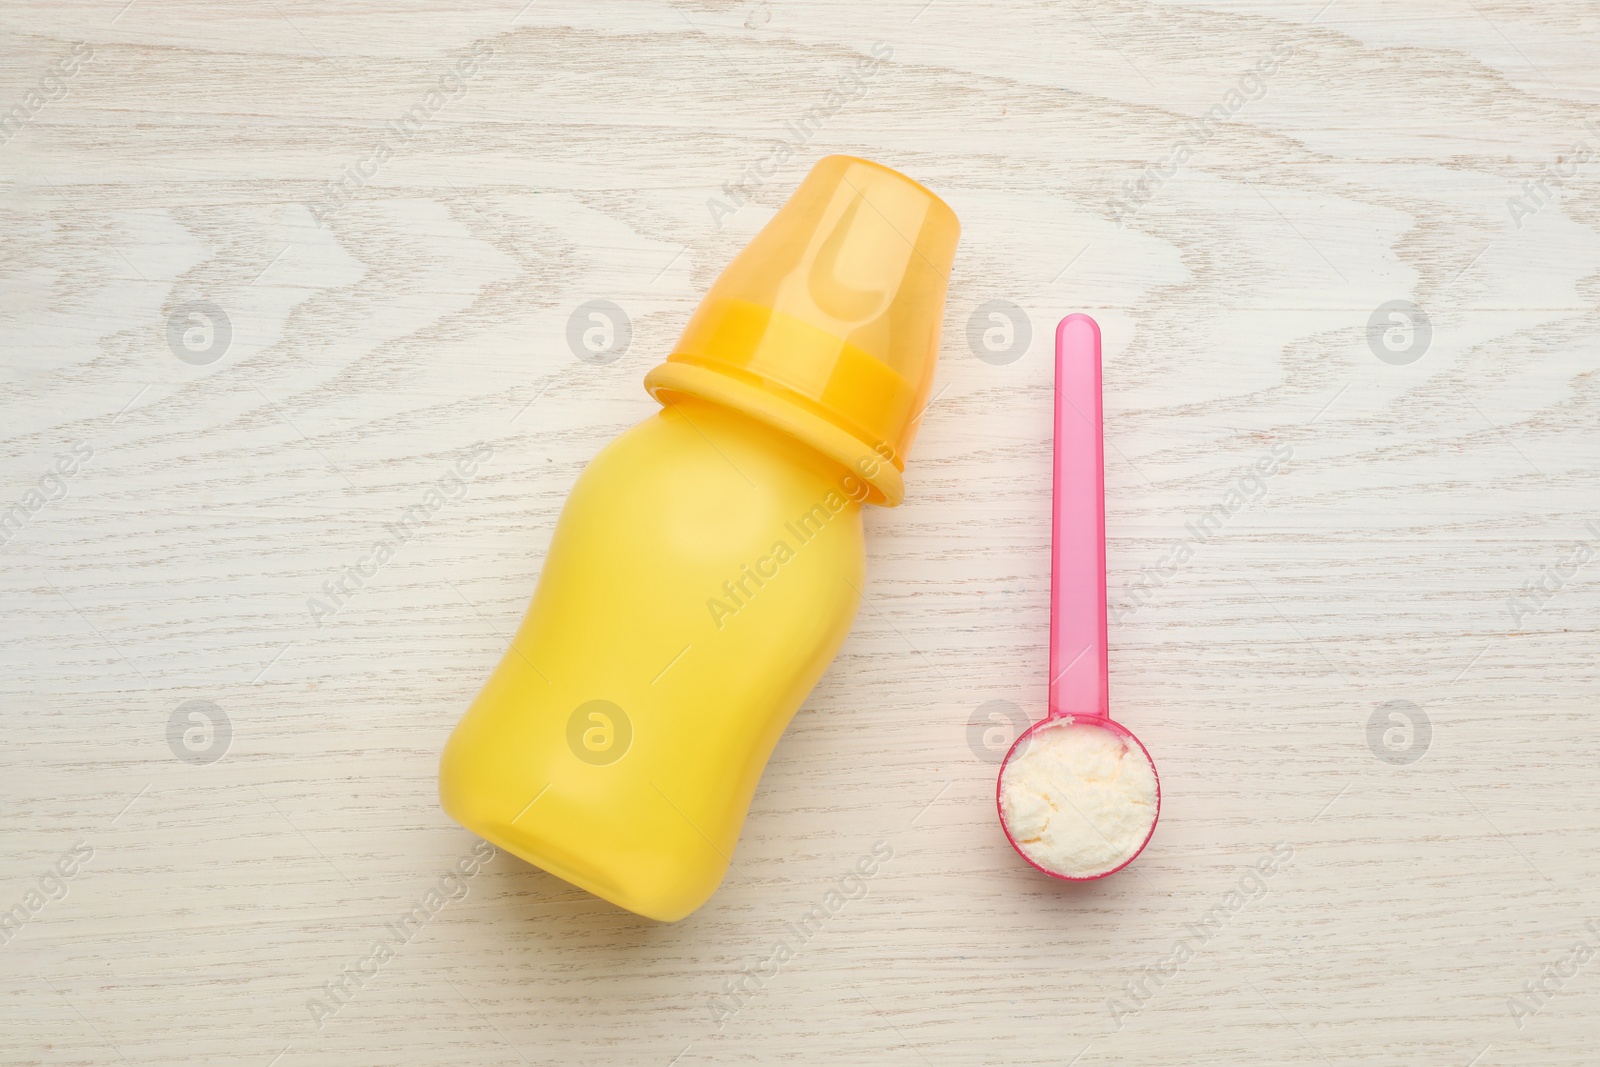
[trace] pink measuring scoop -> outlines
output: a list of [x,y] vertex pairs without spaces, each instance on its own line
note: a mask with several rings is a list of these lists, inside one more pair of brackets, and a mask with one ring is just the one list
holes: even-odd
[[1149,842],[1160,812],[1160,787],[1156,779],[1154,808],[1143,841],[1116,866],[1090,873],[1050,870],[1035,860],[1007,826],[1002,794],[1007,765],[1044,731],[1068,725],[1099,727],[1121,740],[1127,750],[1124,758],[1143,758],[1155,776],[1155,764],[1136,735],[1109,717],[1108,675],[1101,338],[1098,324],[1086,314],[1070,314],[1057,327],[1054,410],[1052,563],[1048,714],[1022,734],[1007,753],[997,782],[996,801],[1006,838],[1023,858],[1046,875],[1069,881],[1087,881],[1108,875],[1130,864]]

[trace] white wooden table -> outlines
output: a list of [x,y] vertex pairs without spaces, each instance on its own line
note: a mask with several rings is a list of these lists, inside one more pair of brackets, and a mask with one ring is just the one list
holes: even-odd
[[[0,285],[0,507],[12,509],[0,551],[0,908],[0,1062],[10,1064],[822,1063],[1594,1065],[1600,1044],[1599,739],[1600,357],[1600,11],[1591,2],[959,3],[405,4],[11,0],[0,13]],[[946,197],[963,221],[936,393],[908,468],[906,505],[869,515],[869,588],[853,634],[773,757],[724,888],[688,921],[666,927],[625,914],[503,854],[484,864],[406,940],[387,930],[476,845],[435,803],[436,753],[520,618],[567,488],[601,444],[654,409],[640,385],[713,278],[822,154],[857,153],[905,170]],[[1074,309],[1105,328],[1114,704],[1162,769],[1164,819],[1136,868],[1083,889],[1047,883],[1012,855],[995,821],[992,713],[1038,717],[1045,689],[1051,327]],[[479,441],[493,451],[464,489],[331,616],[307,605]],[[879,842],[894,858],[775,974],[755,980],[785,930]],[[567,341],[573,312],[596,299],[621,308],[610,360]],[[768,181],[745,176],[784,140],[804,142]]]

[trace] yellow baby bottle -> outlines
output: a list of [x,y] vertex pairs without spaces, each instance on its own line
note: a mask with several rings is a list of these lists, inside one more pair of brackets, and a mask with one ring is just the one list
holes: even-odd
[[439,772],[441,806],[459,823],[510,853],[630,911],[662,921],[679,920],[708,900],[724,876],[761,773],[778,739],[843,642],[857,610],[865,570],[861,505],[901,503],[904,461],[933,378],[946,288],[960,229],[952,209],[923,186],[888,168],[854,157],[822,159],[773,218],[715,281],[667,360],[648,372],[644,384],[663,409],[608,444],[579,476],[560,515],[532,601],[507,651],[445,744]]

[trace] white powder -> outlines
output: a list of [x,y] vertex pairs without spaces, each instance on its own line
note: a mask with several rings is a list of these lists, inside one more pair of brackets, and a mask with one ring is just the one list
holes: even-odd
[[1157,815],[1157,784],[1153,769],[1143,751],[1108,729],[1064,718],[1059,724],[1038,728],[1004,766],[1001,781],[1001,805],[1006,828],[1028,858],[1048,871],[1073,877],[1087,877],[1111,871],[1130,858],[1146,840]]

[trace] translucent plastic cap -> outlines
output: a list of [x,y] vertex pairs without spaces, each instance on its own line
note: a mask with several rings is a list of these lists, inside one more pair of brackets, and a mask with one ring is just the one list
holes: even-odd
[[820,160],[777,214],[721,274],[695,312],[669,359],[646,375],[645,387],[664,404],[678,395],[697,396],[733,407],[797,436],[856,472],[873,488],[872,502],[897,505],[904,495],[901,471],[934,376],[947,284],[959,235],[959,222],[950,207],[920,184],[886,167],[853,157],[831,156]]

